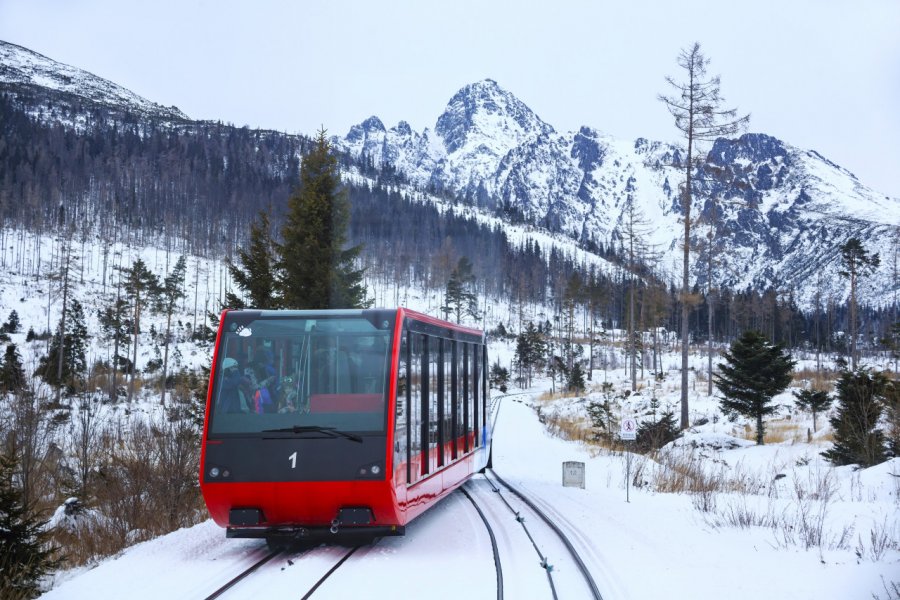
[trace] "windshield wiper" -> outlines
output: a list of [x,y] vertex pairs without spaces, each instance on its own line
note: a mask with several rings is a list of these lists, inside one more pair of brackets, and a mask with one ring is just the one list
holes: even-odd
[[263,433],[292,433],[296,434],[303,433],[323,433],[334,438],[342,437],[349,440],[360,443],[364,440],[361,437],[351,433],[339,430],[334,427],[312,426],[307,426],[295,425],[290,427],[275,429],[263,430]]

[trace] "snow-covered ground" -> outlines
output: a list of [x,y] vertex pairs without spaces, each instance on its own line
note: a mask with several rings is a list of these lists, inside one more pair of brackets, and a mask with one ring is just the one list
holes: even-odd
[[[661,358],[662,381],[642,372],[640,392],[624,398],[628,380],[621,347],[611,343],[600,352],[607,368],[594,369],[592,391],[582,397],[546,398],[551,382],[539,379],[524,395],[509,396],[501,402],[495,444],[495,471],[536,495],[543,507],[565,521],[606,598],[835,598],[897,598],[892,584],[900,587],[900,458],[860,472],[850,467],[832,468],[819,454],[830,446],[827,418],[819,416],[819,431],[806,441],[812,418],[795,410],[790,390],[774,399],[780,408],[767,425],[784,440],[757,447],[745,420],[724,420],[715,398],[706,396],[706,360],[702,355],[691,355],[690,422],[705,422],[669,448],[659,462],[633,455],[631,486],[626,500],[625,455],[562,437],[585,432],[586,404],[603,398],[598,381],[612,382],[618,416],[648,416],[651,396],[659,399],[659,411],[677,408],[679,360],[671,346]],[[386,539],[354,556],[315,596],[326,598],[380,598],[394,593],[397,580],[408,586],[428,586],[430,596],[492,598],[494,577],[489,542],[483,526],[466,500],[456,494],[413,523],[405,537]],[[259,541],[229,540],[211,521],[133,546],[91,567],[58,573],[46,598],[204,597],[265,550]],[[57,283],[50,287],[45,275],[59,269],[59,245],[54,240],[8,230],[0,238],[0,322],[16,309],[23,328],[11,337],[21,351],[26,371],[32,373],[47,342],[24,342],[29,326],[37,332],[56,328],[62,301]],[[171,268],[178,254],[117,244],[107,249],[92,241],[78,246],[79,266],[70,294],[83,303],[89,332],[97,332],[96,312],[113,298],[116,267],[128,266],[139,256],[161,277]],[[230,597],[296,597],[298,581],[334,559],[326,552],[314,556],[278,558],[230,593]],[[198,328],[230,283],[220,261],[189,259],[179,320]],[[720,482],[719,489],[704,493],[670,493],[665,490],[678,470],[692,469]],[[160,410],[154,391],[146,390],[127,411],[108,410],[107,417],[140,419]],[[436,313],[441,294],[403,288],[399,303],[424,312]],[[510,304],[487,302],[484,327],[523,325]],[[180,336],[178,366],[193,368],[208,362],[209,349]],[[586,490],[560,487],[562,462],[571,460],[586,463]],[[513,354],[511,343],[495,339],[490,359],[510,368]],[[92,337],[87,361],[108,358],[107,345]],[[153,342],[143,333],[139,366],[154,357]],[[376,287],[370,290],[378,299],[398,297],[394,290]],[[526,307],[525,320],[543,318],[542,307]],[[515,565],[537,564],[531,547]],[[162,316],[147,314],[145,327],[164,325]],[[812,359],[798,354],[798,369],[812,366]],[[546,590],[533,586],[535,597],[546,597]]]
[[[494,465],[497,473],[532,494],[569,531],[606,599],[682,598],[703,599],[784,598],[813,600],[889,597],[884,588],[900,580],[900,550],[897,546],[900,479],[900,458],[859,473],[848,467],[832,469],[818,457],[818,446],[788,442],[759,447],[704,428],[689,437],[695,443],[735,440],[733,450],[694,449],[713,470],[727,464],[727,470],[760,477],[758,493],[718,493],[711,512],[698,511],[695,495],[656,492],[648,474],[642,487],[625,489],[626,456],[551,436],[534,411],[535,394],[508,396],[501,401],[495,438]],[[397,589],[426,590],[434,598],[495,598],[493,564],[486,532],[468,502],[456,493],[410,526],[404,538],[387,538],[364,550],[316,592],[315,598],[377,598],[394,596]],[[45,599],[94,600],[101,598],[203,598],[265,552],[262,541],[224,539],[224,532],[209,521],[135,546],[91,568],[62,574]],[[315,571],[338,557],[337,550],[312,557],[281,556],[224,596],[234,598],[295,598],[304,571]],[[725,523],[726,515],[740,512],[778,515],[795,529],[766,526],[736,527]],[[561,463],[572,460],[586,463],[586,489],[561,487]],[[822,545],[804,548],[799,529],[803,513],[808,521],[822,515]],[[522,564],[537,563],[532,547],[525,545]],[[889,536],[888,547],[876,557],[878,535]],[[533,598],[548,598],[548,589],[535,587]],[[832,491],[829,499],[814,497],[825,485]],[[633,457],[631,469],[636,470],[645,459]],[[645,474],[655,466],[643,464]]]

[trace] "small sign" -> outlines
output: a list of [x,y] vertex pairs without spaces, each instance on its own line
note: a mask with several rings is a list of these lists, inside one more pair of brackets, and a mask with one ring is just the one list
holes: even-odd
[[620,438],[621,440],[630,441],[636,440],[637,426],[636,420],[633,418],[626,418],[621,421]]
[[584,490],[585,486],[585,465],[583,462],[571,461],[565,461],[562,466],[562,483],[564,487],[578,487]]

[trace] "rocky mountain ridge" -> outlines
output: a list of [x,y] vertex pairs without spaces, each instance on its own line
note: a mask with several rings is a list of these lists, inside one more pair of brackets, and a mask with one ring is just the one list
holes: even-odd
[[[635,228],[661,276],[677,279],[683,235],[683,217],[677,191],[684,180],[679,147],[642,138],[632,141],[617,139],[587,125],[574,132],[559,133],[495,81],[487,79],[457,91],[437,119],[435,127],[419,133],[403,122],[389,129],[374,115],[351,129],[347,136],[334,138],[335,145],[357,158],[379,165],[389,165],[421,188],[456,194],[474,206],[567,235],[589,249],[620,247]],[[851,173],[812,150],[799,149],[765,133],[747,133],[735,139],[720,139],[711,146],[695,184],[694,213],[699,214],[693,242],[698,249],[709,238],[715,251],[713,285],[737,289],[774,287],[810,307],[816,296],[845,298],[844,284],[838,277],[839,245],[854,235],[883,258],[879,273],[866,284],[879,304],[896,302],[898,283],[892,270],[900,244],[900,199],[888,197],[867,187]],[[702,287],[706,287],[707,269],[698,258],[695,274]]]

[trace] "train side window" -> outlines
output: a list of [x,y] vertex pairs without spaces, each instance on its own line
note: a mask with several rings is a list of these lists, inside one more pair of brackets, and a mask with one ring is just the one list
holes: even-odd
[[423,375],[422,371],[423,353],[422,335],[409,334],[410,354],[410,411],[410,446],[409,455],[410,483],[417,481],[423,471],[421,458],[422,454],[422,439],[421,435],[422,425],[422,389]]
[[463,343],[462,361],[463,365],[462,381],[463,383],[462,391],[463,425],[462,432],[464,437],[463,442],[463,451],[468,453],[469,449],[470,413],[470,381],[469,374],[470,370],[469,359],[469,343]]
[[482,375],[482,411],[484,423],[486,428],[490,426],[490,417],[489,410],[490,406],[489,401],[488,360],[487,346],[482,347],[482,367],[481,371]]
[[459,415],[459,369],[458,342],[454,340],[450,342],[451,346],[450,358],[450,376],[449,380],[450,391],[449,395],[450,401],[450,441],[451,461],[458,458]]
[[475,345],[473,348],[473,375],[472,379],[473,383],[473,431],[475,432],[473,445],[477,448],[480,444],[480,435],[479,418],[480,414],[479,407],[480,402],[479,391],[479,371],[480,355],[482,350],[481,346]]
[[441,338],[436,339],[438,352],[435,365],[437,369],[436,386],[436,441],[436,455],[437,467],[443,466],[445,462],[445,437],[444,424],[446,411],[445,406],[447,396],[445,393],[445,383],[446,379],[445,368],[445,340]]
[[422,338],[421,373],[422,377],[420,402],[421,406],[421,426],[420,430],[421,438],[421,447],[422,451],[420,455],[421,465],[421,473],[423,476],[429,473],[429,429],[430,375],[430,362],[429,358],[430,350],[429,337],[423,334]]
[[440,338],[428,337],[429,359],[429,389],[428,450],[429,472],[434,472],[438,465],[438,438],[440,424],[438,411],[438,407],[440,398],[438,373],[440,346]]
[[393,463],[395,476],[395,481],[400,481],[401,476],[397,474],[399,468],[403,470],[402,479],[408,483],[410,479],[409,464],[409,400],[410,394],[409,349],[407,336],[404,332],[400,340],[395,406],[394,453],[394,459]]

